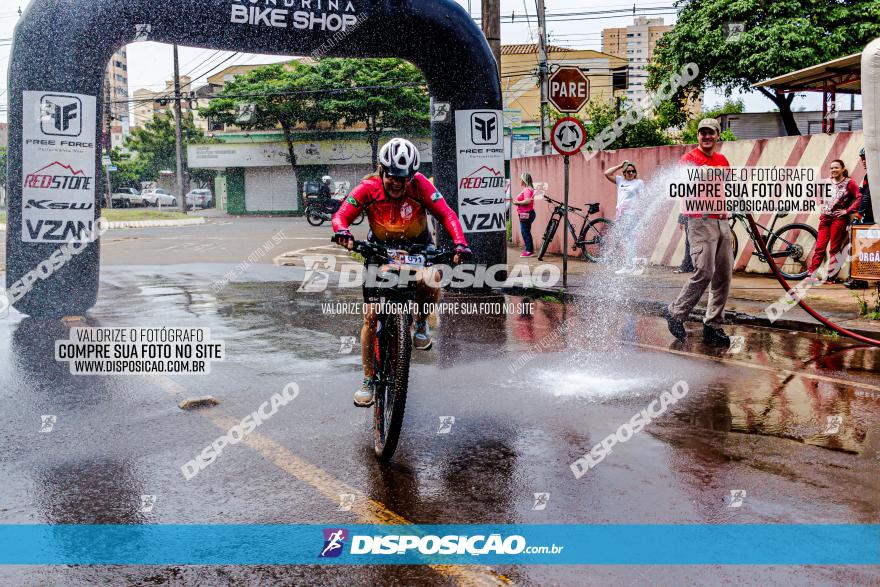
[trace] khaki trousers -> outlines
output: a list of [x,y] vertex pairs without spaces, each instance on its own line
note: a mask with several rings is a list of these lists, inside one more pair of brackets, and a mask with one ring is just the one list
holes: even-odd
[[706,219],[692,216],[689,221],[689,236],[691,258],[696,271],[682,289],[674,303],[669,308],[670,315],[680,320],[686,320],[707,289],[710,288],[708,301],[704,323],[715,328],[720,327],[724,321],[724,310],[729,294],[732,277],[733,262],[732,237],[728,219]]

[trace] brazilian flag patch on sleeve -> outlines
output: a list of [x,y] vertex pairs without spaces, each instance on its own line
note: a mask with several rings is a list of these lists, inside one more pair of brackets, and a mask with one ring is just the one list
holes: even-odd
[[347,197],[347,202],[352,205],[359,208],[361,204],[352,196]]

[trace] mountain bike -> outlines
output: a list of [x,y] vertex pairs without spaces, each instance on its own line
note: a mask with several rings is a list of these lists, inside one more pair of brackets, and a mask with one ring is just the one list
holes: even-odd
[[411,329],[413,322],[412,308],[416,297],[416,284],[414,279],[400,279],[401,272],[412,272],[435,265],[452,264],[456,253],[438,250],[432,245],[386,245],[355,240],[353,251],[360,253],[366,260],[368,266],[378,265],[377,282],[389,284],[384,287],[368,288],[365,302],[378,305],[374,355],[375,374],[371,383],[374,396],[373,410],[375,431],[374,450],[379,461],[388,462],[392,457],[398,444],[403,422],[408,384],[412,346]]
[[[787,214],[775,214],[769,227],[759,224],[756,220],[756,224],[763,232],[763,236],[767,243],[767,248],[773,260],[780,272],[786,279],[794,280],[807,278],[810,256],[815,247],[818,235],[817,230],[809,225],[801,223],[794,223],[775,228],[776,222]],[[757,256],[761,262],[768,262],[767,258],[761,251],[757,239],[744,215],[740,214],[734,214],[730,222],[733,244],[734,260],[737,256],[739,245],[737,236],[734,231],[737,221],[743,225],[747,234],[754,244],[753,256]]]
[[[586,261],[596,263],[609,261],[609,236],[614,224],[611,220],[601,217],[589,220],[590,216],[599,212],[600,205],[596,203],[590,203],[585,214],[581,208],[569,206],[568,211],[583,219],[581,230],[577,233],[570,220],[566,219],[567,226],[573,239],[573,247],[579,250]],[[565,204],[544,195],[545,199],[552,203],[555,207],[545,231],[538,259],[542,260],[559,227],[561,221],[565,216]]]

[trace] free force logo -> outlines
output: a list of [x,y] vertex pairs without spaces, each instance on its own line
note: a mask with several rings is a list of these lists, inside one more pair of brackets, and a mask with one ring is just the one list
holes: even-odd
[[82,131],[82,122],[81,118],[82,106],[81,100],[74,96],[65,96],[49,94],[42,96],[40,104],[40,120],[42,132],[47,135],[75,137],[80,135]]
[[323,548],[318,558],[335,558],[340,556],[344,549],[344,543],[348,540],[349,534],[347,530],[338,528],[324,528],[323,533],[324,537]]
[[471,117],[472,142],[476,145],[495,145],[499,144],[499,134],[500,126],[497,112],[474,112]]
[[24,187],[29,188],[51,190],[91,190],[92,186],[92,177],[87,177],[84,171],[75,169],[71,165],[55,161],[27,175],[24,182]]

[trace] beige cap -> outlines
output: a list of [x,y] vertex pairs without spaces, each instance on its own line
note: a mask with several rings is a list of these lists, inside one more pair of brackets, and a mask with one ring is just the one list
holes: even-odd
[[716,119],[712,118],[706,118],[699,123],[698,130],[705,128],[711,129],[715,131],[719,136],[721,133],[721,125]]

